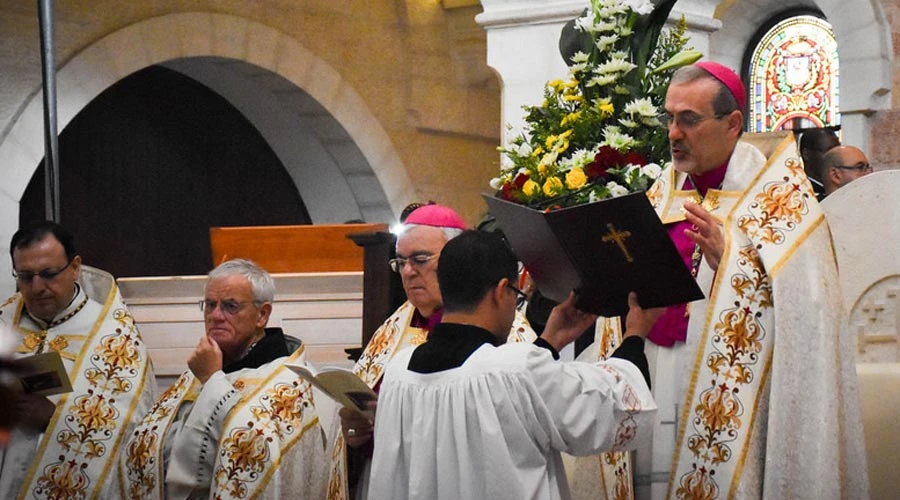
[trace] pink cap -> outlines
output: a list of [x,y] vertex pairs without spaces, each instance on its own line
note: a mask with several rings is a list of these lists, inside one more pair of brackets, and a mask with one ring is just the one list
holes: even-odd
[[414,224],[441,227],[456,228],[461,230],[465,230],[466,226],[463,220],[455,211],[448,207],[435,204],[430,204],[415,209],[407,218],[405,224]]
[[706,71],[727,87],[736,100],[741,111],[745,113],[746,101],[746,93],[745,88],[739,76],[731,69],[719,63],[708,61],[704,61],[693,64]]

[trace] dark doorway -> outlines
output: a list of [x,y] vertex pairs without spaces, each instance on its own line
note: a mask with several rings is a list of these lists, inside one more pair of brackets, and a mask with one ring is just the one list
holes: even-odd
[[[118,277],[205,274],[212,266],[208,230],[215,226],[310,224],[309,214],[292,179],[255,127],[221,96],[180,73],[155,65],[133,74],[110,87],[85,107],[60,134],[60,159],[61,223],[73,232],[84,263],[107,270]],[[20,206],[20,223],[44,218],[44,176],[41,164],[25,190]]]

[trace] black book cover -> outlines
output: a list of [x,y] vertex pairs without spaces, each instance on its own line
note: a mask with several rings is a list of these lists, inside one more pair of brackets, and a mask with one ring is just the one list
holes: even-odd
[[627,314],[627,295],[634,290],[642,307],[647,308],[666,306],[702,299],[703,295],[645,195],[641,192],[577,206],[545,212],[483,194],[489,208],[517,256],[525,265],[542,294],[558,302],[565,300],[571,290],[576,290],[578,297],[577,306],[583,310],[609,317]]

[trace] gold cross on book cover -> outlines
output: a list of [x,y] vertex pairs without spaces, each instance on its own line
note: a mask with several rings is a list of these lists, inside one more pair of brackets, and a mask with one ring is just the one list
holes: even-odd
[[580,309],[610,317],[627,313],[627,296],[630,291],[636,292],[641,306],[646,308],[672,305],[702,299],[703,295],[677,251],[664,226],[643,193],[633,194],[551,211],[542,211],[500,199],[490,195],[484,195],[489,209],[518,257],[526,267],[542,294],[558,302],[563,301],[573,289],[577,292],[577,304]]

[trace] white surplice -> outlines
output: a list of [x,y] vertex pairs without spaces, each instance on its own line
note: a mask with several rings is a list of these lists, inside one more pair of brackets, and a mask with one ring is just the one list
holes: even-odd
[[586,456],[608,450],[632,449],[651,423],[656,406],[637,366],[618,358],[595,364],[555,361],[548,350],[528,344],[507,344],[497,347],[486,344],[477,349],[460,367],[426,375],[406,369],[414,347],[397,354],[388,366],[380,394],[375,429],[376,440],[369,494],[371,500],[396,499],[569,499],[569,492],[560,452]]

